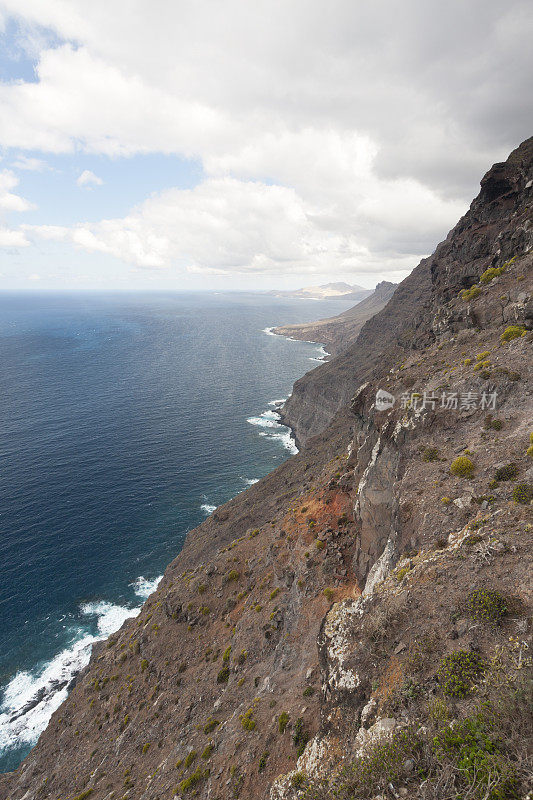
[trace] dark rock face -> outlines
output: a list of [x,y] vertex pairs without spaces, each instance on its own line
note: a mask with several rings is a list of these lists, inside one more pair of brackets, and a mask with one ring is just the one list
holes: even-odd
[[494,165],[482,180],[480,193],[464,216],[430,258],[424,259],[400,285],[384,309],[364,325],[356,341],[323,367],[315,369],[296,382],[292,394],[283,408],[283,419],[293,430],[298,442],[303,443],[325,427],[340,408],[348,403],[356,388],[375,370],[385,369],[394,357],[401,357],[401,352],[424,346],[432,339],[434,334],[428,322],[438,315],[439,308],[457,294],[460,289],[470,287],[487,267],[495,266],[516,255],[527,252],[533,241],[533,233],[528,206],[532,196],[533,166],[533,136],[514,151],[505,163]]

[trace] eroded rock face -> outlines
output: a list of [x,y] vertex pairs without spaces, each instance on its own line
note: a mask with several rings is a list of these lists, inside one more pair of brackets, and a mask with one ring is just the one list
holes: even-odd
[[[349,402],[357,387],[377,370],[402,357],[402,351],[424,347],[435,337],[429,320],[439,319],[444,304],[457,295],[460,289],[469,288],[488,267],[499,265],[512,257],[530,252],[533,242],[533,227],[529,208],[533,191],[533,138],[526,141],[510,155],[506,163],[494,165],[482,180],[480,193],[467,212],[429,259],[424,259],[400,285],[385,308],[364,325],[356,342],[323,367],[312,371],[295,383],[293,391],[283,410],[284,422],[292,427],[299,442],[304,443],[328,424],[338,410]],[[462,321],[458,320],[457,329],[463,326],[465,316],[473,327],[483,327],[490,320],[480,307],[477,316],[467,309],[461,309]]]

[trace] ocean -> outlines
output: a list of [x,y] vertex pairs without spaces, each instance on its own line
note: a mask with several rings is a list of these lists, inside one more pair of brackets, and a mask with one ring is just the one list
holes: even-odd
[[73,677],[89,660],[91,644],[117,630],[126,618],[138,614],[143,600],[154,590],[167,564],[180,552],[186,534],[218,506],[272,470],[296,450],[287,429],[276,420],[275,405],[289,395],[293,382],[323,359],[324,349],[315,344],[292,341],[271,334],[268,328],[283,323],[309,321],[345,310],[346,300],[289,300],[249,294],[150,294],[0,295],[0,603],[0,772],[16,768],[65,696]]

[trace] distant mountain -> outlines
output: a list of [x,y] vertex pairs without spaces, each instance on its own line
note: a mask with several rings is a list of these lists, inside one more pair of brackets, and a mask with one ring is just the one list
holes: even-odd
[[[336,354],[354,342],[364,323],[381,310],[388,302],[397,287],[394,283],[383,281],[376,286],[375,290],[355,305],[337,316],[308,323],[281,326],[274,329],[274,333],[305,341],[316,341],[325,344],[332,354]],[[345,284],[330,284],[336,286]]]
[[286,298],[322,299],[335,298],[343,296],[352,295],[355,302],[369,295],[372,291],[357,285],[351,285],[344,282],[333,282],[322,285],[304,287],[297,290],[273,290],[267,293],[272,296]]

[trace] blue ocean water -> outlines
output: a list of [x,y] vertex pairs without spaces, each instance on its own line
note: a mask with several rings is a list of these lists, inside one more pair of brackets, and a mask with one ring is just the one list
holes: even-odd
[[67,692],[70,680],[88,660],[92,643],[119,628],[125,618],[137,613],[167,564],[178,554],[188,530],[199,524],[209,512],[273,469],[294,451],[287,429],[277,423],[274,402],[287,397],[294,381],[316,364],[323,354],[318,346],[268,335],[268,326],[329,316],[346,308],[342,300],[306,301],[237,294],[0,295],[0,619],[0,772],[15,768],[28,751]]

